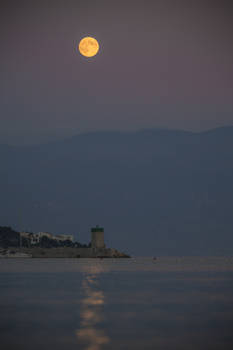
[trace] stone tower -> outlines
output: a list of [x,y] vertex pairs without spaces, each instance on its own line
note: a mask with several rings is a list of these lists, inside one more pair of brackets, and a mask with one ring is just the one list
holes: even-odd
[[100,249],[105,248],[104,237],[104,228],[102,228],[97,225],[97,226],[91,229],[91,247],[95,249]]

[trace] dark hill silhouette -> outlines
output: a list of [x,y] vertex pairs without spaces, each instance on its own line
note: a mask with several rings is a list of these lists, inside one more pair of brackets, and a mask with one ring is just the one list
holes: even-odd
[[79,135],[70,139],[38,146],[16,147],[0,146],[1,165],[0,174],[1,207],[0,216],[0,225],[10,225],[18,229],[29,229],[35,231],[65,232],[78,233],[77,240],[89,243],[89,228],[97,223],[105,226],[107,245],[132,254],[142,255],[177,254],[233,254],[233,127],[226,127],[199,133],[195,133],[176,130],[145,130],[133,133],[125,132],[102,132]]

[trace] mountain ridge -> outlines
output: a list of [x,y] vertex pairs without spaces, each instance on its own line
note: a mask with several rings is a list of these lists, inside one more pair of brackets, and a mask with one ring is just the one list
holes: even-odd
[[0,187],[3,206],[0,215],[1,225],[10,225],[18,229],[28,229],[42,231],[77,233],[77,240],[88,241],[90,227],[98,223],[105,226],[107,244],[136,255],[219,254],[231,254],[233,243],[233,221],[232,217],[233,199],[233,127],[223,127],[199,133],[162,129],[132,132],[107,132],[78,135],[67,140],[53,142],[48,144],[8,148],[0,145],[0,153],[3,166],[0,171]]

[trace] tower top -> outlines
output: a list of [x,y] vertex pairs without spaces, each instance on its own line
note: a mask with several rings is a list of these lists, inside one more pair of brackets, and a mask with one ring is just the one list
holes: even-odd
[[96,227],[91,228],[91,232],[104,232],[104,228],[103,227],[99,227],[97,224]]

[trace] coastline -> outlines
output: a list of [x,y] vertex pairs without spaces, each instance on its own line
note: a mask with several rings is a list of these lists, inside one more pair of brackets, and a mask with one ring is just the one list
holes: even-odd
[[29,248],[23,247],[21,248],[10,247],[0,251],[0,258],[130,258],[130,256],[124,253],[119,252],[116,249],[108,248],[101,249],[83,248],[66,247],[50,248],[33,247]]

